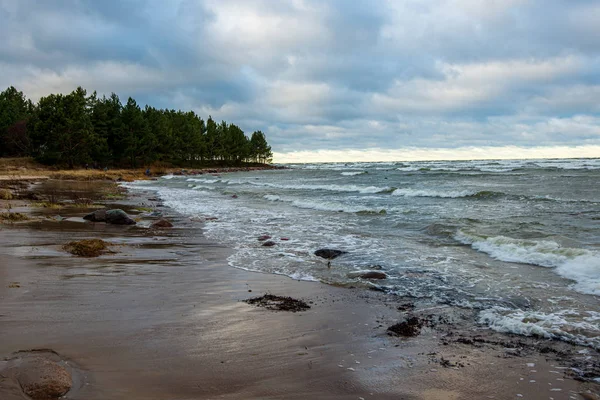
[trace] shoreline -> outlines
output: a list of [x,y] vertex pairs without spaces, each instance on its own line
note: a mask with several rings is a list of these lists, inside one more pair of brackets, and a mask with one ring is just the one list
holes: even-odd
[[[582,348],[555,341],[500,334],[462,322],[468,312],[442,306],[427,310],[407,307],[408,299],[358,288],[341,288],[315,282],[298,282],[284,276],[261,274],[230,267],[226,260],[233,250],[204,238],[201,224],[163,207],[157,207],[176,226],[169,230],[152,231],[144,227],[156,219],[134,209],[148,203],[150,195],[135,191],[120,199],[98,200],[103,206],[120,207],[140,220],[135,228],[83,222],[80,218],[93,208],[30,209],[25,201],[13,209],[41,218],[37,221],[0,226],[0,322],[4,328],[0,333],[0,360],[20,350],[48,347],[72,363],[81,374],[81,384],[66,395],[68,399],[115,399],[294,398],[435,399],[500,398],[598,398],[598,384],[573,380],[570,367]],[[60,246],[69,239],[97,237],[113,243],[119,252],[93,259],[76,258],[61,251]],[[267,293],[289,296],[307,301],[312,309],[297,313],[275,312],[254,307],[241,301]],[[388,337],[387,328],[411,315],[417,315],[425,322],[420,334],[412,338]],[[74,182],[73,187],[92,193],[104,184]],[[16,394],[7,390],[5,382],[0,382],[0,393]],[[45,218],[59,213],[65,219],[58,221]],[[71,192],[62,187],[62,195],[69,198]],[[56,181],[48,180],[41,186],[52,186]]]

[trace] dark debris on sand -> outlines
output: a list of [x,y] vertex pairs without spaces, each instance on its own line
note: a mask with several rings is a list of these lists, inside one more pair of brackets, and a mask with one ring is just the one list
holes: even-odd
[[409,316],[405,321],[395,324],[387,328],[388,335],[393,336],[398,336],[411,337],[418,336],[424,323],[418,317],[414,316]]
[[279,311],[285,311],[296,312],[308,310],[310,307],[306,302],[289,297],[278,296],[270,294],[266,294],[262,296],[243,300],[248,304],[255,305],[259,307],[263,307],[270,310]]
[[97,257],[101,255],[111,244],[99,239],[85,239],[87,240],[73,241],[63,245],[63,250],[80,257]]

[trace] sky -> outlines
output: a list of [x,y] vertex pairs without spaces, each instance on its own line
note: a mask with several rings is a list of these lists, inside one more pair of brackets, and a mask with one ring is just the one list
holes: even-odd
[[51,93],[67,93],[79,86],[103,94],[117,93],[124,102],[130,95],[140,103],[162,108],[194,110],[201,116],[236,123],[248,134],[262,129],[272,147],[275,162],[356,161],[435,159],[576,157],[600,157],[600,0],[129,0],[0,0],[0,90],[13,85],[35,101]]

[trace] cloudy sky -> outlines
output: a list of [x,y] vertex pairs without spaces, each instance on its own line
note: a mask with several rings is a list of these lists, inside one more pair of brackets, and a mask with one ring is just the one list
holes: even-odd
[[53,92],[69,92],[80,85],[91,91],[135,98],[142,104],[195,111],[202,116],[237,123],[248,133],[259,129],[265,132],[279,162],[287,161],[513,157],[600,156],[600,0],[129,0],[0,0],[0,89],[13,85],[34,100]]

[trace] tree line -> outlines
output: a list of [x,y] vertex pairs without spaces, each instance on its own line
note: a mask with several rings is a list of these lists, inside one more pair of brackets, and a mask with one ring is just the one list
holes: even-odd
[[132,167],[147,166],[157,162],[180,166],[225,165],[239,165],[245,162],[268,163],[272,161],[272,152],[263,132],[256,130],[249,139],[239,126],[223,121],[218,123],[210,117],[205,121],[193,111],[188,112],[162,109],[146,106],[142,109],[131,96],[123,106],[117,94],[99,97],[96,92],[89,95],[81,86],[68,95],[52,94],[42,98],[35,104],[13,86],[0,93],[0,157],[14,157],[31,156],[42,163],[50,165],[62,165],[72,167],[86,165]]

